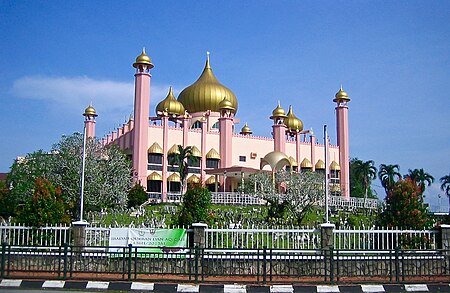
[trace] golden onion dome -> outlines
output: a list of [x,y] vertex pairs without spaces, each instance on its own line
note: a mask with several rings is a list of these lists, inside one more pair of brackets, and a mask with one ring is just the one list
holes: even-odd
[[167,154],[170,155],[180,154],[180,152],[177,144],[175,144],[168,150]]
[[218,81],[213,72],[210,66],[209,55],[208,56],[205,67],[201,75],[196,82],[186,88],[179,94],[178,99],[189,113],[202,112],[209,110],[216,112],[220,111],[219,105],[225,97],[231,102],[231,106],[237,113],[238,105],[237,98],[233,92]]
[[290,106],[289,109],[287,116],[288,117],[284,119],[284,123],[289,130],[299,132],[303,130],[303,122],[293,114],[292,106]]
[[[172,115],[180,115],[184,114],[185,110],[183,104],[178,101],[173,94],[172,86],[171,88],[170,86],[169,91],[167,97],[159,103],[158,104],[156,108],[156,114],[160,116],[162,112],[167,112],[167,114]],[[159,112],[160,114],[157,113]]]
[[84,113],[83,116],[92,116],[97,117],[98,115],[96,113],[95,107],[94,109],[92,105],[91,102],[87,108],[86,108]]
[[148,153],[159,154],[163,154],[163,150],[160,145],[156,142],[155,142],[149,147],[148,152]]
[[278,105],[272,112],[272,117],[271,115],[270,119],[281,118],[285,118],[287,117],[284,109],[281,107],[280,102],[281,101],[278,101]]
[[323,160],[319,159],[315,165],[315,169],[318,170],[325,170],[325,164]]
[[192,156],[197,157],[202,157],[201,151],[195,146],[192,146],[191,148],[191,152]]
[[303,168],[312,168],[312,165],[309,159],[305,158],[301,163],[300,167]]
[[154,67],[150,58],[146,53],[145,51],[145,47],[144,49],[143,47],[142,52],[136,59],[134,64],[133,62],[133,67],[136,68],[137,68],[139,64],[143,64],[148,65],[148,69],[149,67],[150,69]]
[[291,161],[291,166],[294,167],[298,167],[298,164],[296,160],[291,156],[289,158],[290,163]]
[[162,181],[162,177],[159,173],[155,172],[152,172],[151,174],[147,176],[147,180],[160,181]]
[[244,126],[242,128],[240,132],[240,134],[244,135],[248,135],[252,134],[252,131],[248,125],[247,122],[246,122]]
[[201,181],[199,177],[195,175],[191,175],[187,180],[188,183],[200,183]]
[[232,102],[227,99],[227,97],[225,97],[219,104],[219,110],[229,110],[234,113],[235,112],[235,108],[233,106]]
[[336,161],[332,161],[332,163],[330,165],[330,170],[338,171],[340,170],[340,166],[339,165]]
[[181,180],[180,175],[177,173],[172,173],[169,177],[168,175],[167,181],[172,182],[180,182]]
[[206,158],[209,159],[220,159],[220,154],[213,148],[206,154]]
[[335,94],[335,99],[332,101],[337,102],[346,102],[350,101],[350,99],[347,93],[343,90],[342,85],[341,84],[340,90]]

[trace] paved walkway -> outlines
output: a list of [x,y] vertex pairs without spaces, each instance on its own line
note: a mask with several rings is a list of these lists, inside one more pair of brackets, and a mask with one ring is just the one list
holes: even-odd
[[36,280],[4,279],[0,281],[0,289],[5,288],[38,289],[66,289],[89,290],[132,290],[148,292],[165,292],[169,293],[182,292],[194,293],[202,292],[245,293],[294,293],[298,292],[313,293],[338,293],[342,292],[357,293],[400,292],[450,292],[450,284],[413,284],[365,285],[316,285],[318,286],[306,285],[275,285],[269,286],[247,285],[227,285],[205,284],[194,285],[190,284],[152,283],[136,282],[116,282],[84,281]]

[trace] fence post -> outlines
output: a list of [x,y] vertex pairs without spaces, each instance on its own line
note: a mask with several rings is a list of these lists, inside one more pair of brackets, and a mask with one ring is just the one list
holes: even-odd
[[263,248],[263,269],[262,267],[263,273],[263,284],[265,285],[267,282],[267,248],[265,245]]
[[68,249],[68,244],[66,243],[64,243],[64,254],[63,271],[63,280],[66,280],[67,276],[67,271]]
[[132,246],[131,242],[128,246],[128,269],[127,267],[128,271],[128,280],[131,280],[131,274],[132,268],[131,270],[132,262]]
[[2,248],[1,265],[1,276],[3,279],[5,270],[6,254],[6,243],[4,242],[2,242]]
[[332,251],[334,248],[334,237],[333,233],[335,226],[334,224],[328,223],[324,223],[320,225],[321,235],[321,249],[324,255],[324,259],[325,279],[326,280],[329,273],[330,281],[332,281],[333,275],[333,271],[332,273],[333,268],[332,264],[333,258]]
[[202,253],[205,247],[206,243],[206,234],[207,224],[203,223],[193,223],[191,229],[192,227],[193,233],[193,242],[196,253],[195,266],[195,274],[196,282],[198,282],[198,274],[202,274],[203,277],[203,273],[202,258],[203,252],[201,256],[198,252],[202,251]]
[[440,249],[447,250],[447,253],[449,253],[450,247],[450,225],[448,224],[442,224],[439,226],[440,238],[440,243],[438,243]]
[[74,246],[73,249],[76,252],[81,252],[84,248],[85,245],[86,247],[86,227],[89,223],[81,221],[77,221],[72,223],[73,243]]
[[398,284],[399,281],[400,271],[400,267],[399,252],[399,248],[398,245],[395,249],[395,279]]

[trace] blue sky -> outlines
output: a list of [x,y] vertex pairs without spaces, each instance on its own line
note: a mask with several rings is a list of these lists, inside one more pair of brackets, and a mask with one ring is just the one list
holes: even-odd
[[[82,113],[91,100],[98,113],[97,134],[104,135],[124,122],[132,112],[134,71],[131,65],[144,46],[155,64],[152,74],[151,114],[172,85],[176,94],[196,80],[203,69],[207,51],[211,51],[211,65],[218,79],[235,93],[239,102],[238,117],[258,135],[270,136],[271,122],[268,118],[279,100],[286,110],[292,103],[296,115],[303,120],[306,129],[313,128],[321,140],[323,124],[329,125],[331,137],[335,144],[335,122],[333,98],[341,83],[349,95],[350,147],[351,156],[386,164],[399,164],[403,175],[408,169],[423,168],[437,179],[450,173],[450,98],[450,1],[12,1],[0,0],[0,124],[0,172],[7,172],[15,157],[40,149],[48,150],[64,134],[82,131],[83,121]],[[443,194],[436,184],[428,189],[427,200],[437,206],[439,193]],[[377,180],[374,187],[384,196]],[[444,196],[440,203],[448,202]]]

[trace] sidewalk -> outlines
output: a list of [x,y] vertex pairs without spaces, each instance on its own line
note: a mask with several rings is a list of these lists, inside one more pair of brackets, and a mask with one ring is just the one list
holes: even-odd
[[127,290],[162,293],[163,292],[171,293],[180,292],[193,292],[246,293],[288,293],[292,292],[319,293],[338,293],[342,292],[363,293],[392,292],[450,292],[450,283],[424,284],[399,284],[377,285],[283,285],[262,286],[256,285],[244,285],[188,284],[160,283],[130,282],[112,282],[90,281],[71,281],[49,280],[31,280],[9,279],[3,279],[0,283],[0,289],[5,288],[36,289],[72,289],[83,290],[87,289],[91,290]]

